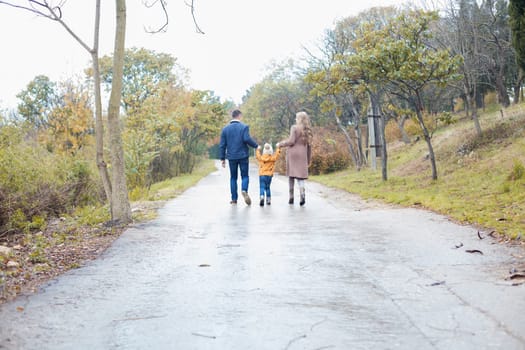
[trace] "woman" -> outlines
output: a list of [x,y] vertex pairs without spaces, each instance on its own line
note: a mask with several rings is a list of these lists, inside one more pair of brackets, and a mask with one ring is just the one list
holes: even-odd
[[300,204],[302,207],[305,203],[305,181],[308,177],[308,168],[311,158],[311,151],[310,147],[312,138],[312,132],[309,117],[306,112],[300,112],[296,114],[296,124],[291,127],[290,134],[288,139],[277,144],[278,147],[288,147],[286,159],[286,172],[289,179],[289,204],[294,204],[294,185],[296,179],[297,181],[300,192]]

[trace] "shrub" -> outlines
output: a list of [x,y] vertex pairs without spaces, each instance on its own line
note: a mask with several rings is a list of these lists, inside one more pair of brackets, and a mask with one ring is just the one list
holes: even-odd
[[[324,174],[345,169],[351,164],[351,157],[348,152],[346,143],[343,135],[338,131],[326,128],[314,128],[313,133],[313,138],[311,148],[312,153],[311,158],[311,163],[309,167],[309,173],[312,175]],[[281,156],[277,161],[275,171],[281,174],[286,174],[286,147]]]
[[498,100],[497,93],[493,91],[492,92],[488,92],[484,97],[484,104],[487,105],[493,105],[498,103]]
[[401,133],[397,124],[395,120],[391,119],[387,123],[385,127],[385,135],[387,142],[391,142],[395,140],[400,140],[402,137]]
[[463,99],[461,98],[457,98],[455,99],[454,100],[454,112],[458,112],[466,110],[465,109],[465,103]]
[[11,232],[26,232],[43,228],[47,219],[70,211],[76,206],[98,202],[100,198],[99,184],[86,160],[79,154],[74,156],[49,152],[44,146],[34,141],[37,137],[18,128],[8,126],[0,128],[0,233]]
[[500,140],[509,138],[515,133],[517,129],[517,125],[512,122],[503,122],[495,125],[483,131],[481,135],[473,134],[467,137],[465,142],[460,145],[457,150],[457,153],[461,155],[467,155],[471,152],[482,147],[496,142],[500,142]]
[[329,173],[345,169],[351,164],[351,158],[348,152],[346,143],[344,137],[339,132],[324,128],[316,128],[314,131],[314,136],[312,142],[312,153],[311,162],[309,170],[312,175],[316,175]]
[[405,122],[405,130],[409,136],[417,136],[422,135],[421,130],[421,128],[418,123],[414,118],[411,118]]
[[508,177],[508,180],[512,181],[516,181],[523,178],[525,174],[525,166],[519,161],[515,161],[511,172]]

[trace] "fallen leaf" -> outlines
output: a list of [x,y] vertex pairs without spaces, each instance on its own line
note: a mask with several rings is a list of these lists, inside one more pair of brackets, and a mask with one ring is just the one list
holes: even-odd
[[445,281],[438,281],[440,282],[435,282],[427,286],[435,286],[444,285],[445,283]]
[[24,311],[24,307],[20,306],[19,305],[16,309],[17,311],[22,312]]
[[525,274],[519,273],[515,273],[513,274],[506,279],[511,280],[525,278]]
[[455,249],[459,249],[459,248],[463,247],[463,243],[461,242],[457,245],[455,245]]
[[480,231],[477,231],[478,238],[481,240],[485,238],[483,236],[482,238]]
[[465,250],[465,252],[470,253],[478,253],[482,255],[483,255],[483,252],[479,250],[475,249],[473,250]]
[[212,265],[206,264],[200,264],[199,267],[209,267]]
[[192,332],[193,337],[194,336],[206,338],[211,339],[216,339],[217,337],[212,335],[208,335],[194,332]]

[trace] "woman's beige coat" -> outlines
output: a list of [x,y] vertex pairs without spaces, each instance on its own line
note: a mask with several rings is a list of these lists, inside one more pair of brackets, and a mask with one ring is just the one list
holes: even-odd
[[280,147],[288,147],[286,158],[286,176],[302,179],[308,179],[308,168],[311,158],[311,153],[310,146],[303,141],[301,137],[301,132],[295,124],[291,128],[289,138],[279,143]]

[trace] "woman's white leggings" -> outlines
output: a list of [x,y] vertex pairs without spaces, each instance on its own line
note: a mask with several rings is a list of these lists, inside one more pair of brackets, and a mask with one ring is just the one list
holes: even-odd
[[303,179],[298,179],[293,177],[289,177],[289,185],[290,195],[293,196],[294,187],[294,183],[296,179],[297,181],[297,183],[302,194],[303,192],[304,194],[305,186],[305,180]]

